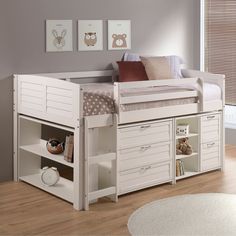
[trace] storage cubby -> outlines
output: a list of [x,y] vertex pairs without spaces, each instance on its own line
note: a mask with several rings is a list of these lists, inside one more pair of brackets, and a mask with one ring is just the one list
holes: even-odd
[[[36,119],[31,118],[24,116],[19,116],[19,135],[18,166],[18,175],[20,180],[28,183],[66,200],[73,203],[74,201],[74,163],[67,162],[64,158],[64,154],[51,154],[47,149],[46,144],[49,137],[54,138],[59,137],[59,141],[64,142],[66,135],[74,133],[74,130],[71,128],[58,125]],[[52,186],[48,186],[44,184],[41,180],[42,168],[46,166],[55,167],[58,169],[60,176],[59,180],[56,184]]]
[[[199,116],[189,116],[185,117],[180,117],[175,119],[175,148],[177,144],[182,143],[186,140],[187,144],[191,146],[192,153],[190,154],[185,153],[181,154],[177,154],[177,150],[175,150],[175,161],[176,165],[175,166],[176,180],[182,179],[188,177],[198,174],[199,174],[200,170],[199,166],[200,160],[199,148],[200,144],[200,120]],[[177,127],[181,126],[179,127],[184,127],[182,130],[178,129],[183,132],[181,134],[177,133]],[[188,132],[184,131],[188,130]]]

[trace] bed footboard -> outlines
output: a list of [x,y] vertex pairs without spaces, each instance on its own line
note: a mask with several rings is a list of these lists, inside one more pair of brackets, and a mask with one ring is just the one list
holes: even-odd
[[15,109],[18,113],[44,120],[72,127],[74,127],[79,124],[80,113],[80,98],[81,100],[80,85],[57,79],[42,76],[34,75],[14,75],[14,97],[16,98],[15,105]]

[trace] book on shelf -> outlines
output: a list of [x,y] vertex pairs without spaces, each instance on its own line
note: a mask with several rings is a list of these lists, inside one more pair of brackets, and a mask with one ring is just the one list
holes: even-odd
[[74,137],[71,133],[71,135],[66,136],[65,144],[64,157],[64,161],[65,159],[68,163],[69,162],[73,163],[73,159],[74,143]]
[[184,162],[181,160],[176,160],[176,177],[177,177],[181,176],[185,174],[184,166]]

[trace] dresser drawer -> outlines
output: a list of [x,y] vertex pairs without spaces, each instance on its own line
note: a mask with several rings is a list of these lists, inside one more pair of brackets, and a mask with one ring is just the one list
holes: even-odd
[[213,140],[220,140],[220,114],[213,114],[211,115],[202,116],[201,119],[201,130],[202,134],[201,139],[201,143],[204,143]]
[[213,154],[212,157],[212,158],[204,160],[202,160],[202,171],[205,171],[213,169],[219,168],[221,164],[220,161],[219,155],[214,156]]
[[171,180],[172,176],[172,171],[171,162],[167,162],[169,163],[157,164],[156,164],[144,166],[140,168],[135,168],[127,171],[123,171],[119,173],[119,194],[121,194],[141,189],[147,187],[148,187]]
[[172,146],[170,142],[162,142],[164,143],[159,143],[155,144],[145,145],[137,147],[125,149],[123,149],[119,151],[119,170],[121,171],[128,170],[133,168],[140,167],[146,165],[150,165],[150,164],[163,162],[170,161],[172,157],[171,152],[172,154],[172,150],[171,148]]
[[205,158],[205,156],[207,156],[209,154],[214,153],[218,153],[219,155],[220,147],[220,142],[218,141],[210,141],[212,142],[208,142],[201,145],[202,149],[202,153],[203,157],[201,158]]
[[118,130],[119,144],[119,149],[123,149],[147,144],[161,142],[170,141],[172,137],[172,125],[171,121],[163,121],[161,122],[149,123],[145,123],[137,125],[121,128]]
[[201,153],[201,159],[202,171],[204,171],[212,169],[219,167],[221,163],[220,162],[220,142],[218,141],[210,141],[212,142],[208,142],[201,145],[202,148]]

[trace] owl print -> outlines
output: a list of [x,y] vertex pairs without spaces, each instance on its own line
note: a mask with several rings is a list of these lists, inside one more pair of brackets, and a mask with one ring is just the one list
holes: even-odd
[[86,34],[85,32],[84,38],[84,42],[88,47],[93,46],[91,47],[95,46],[96,42],[97,44],[97,37],[96,32],[87,32]]

